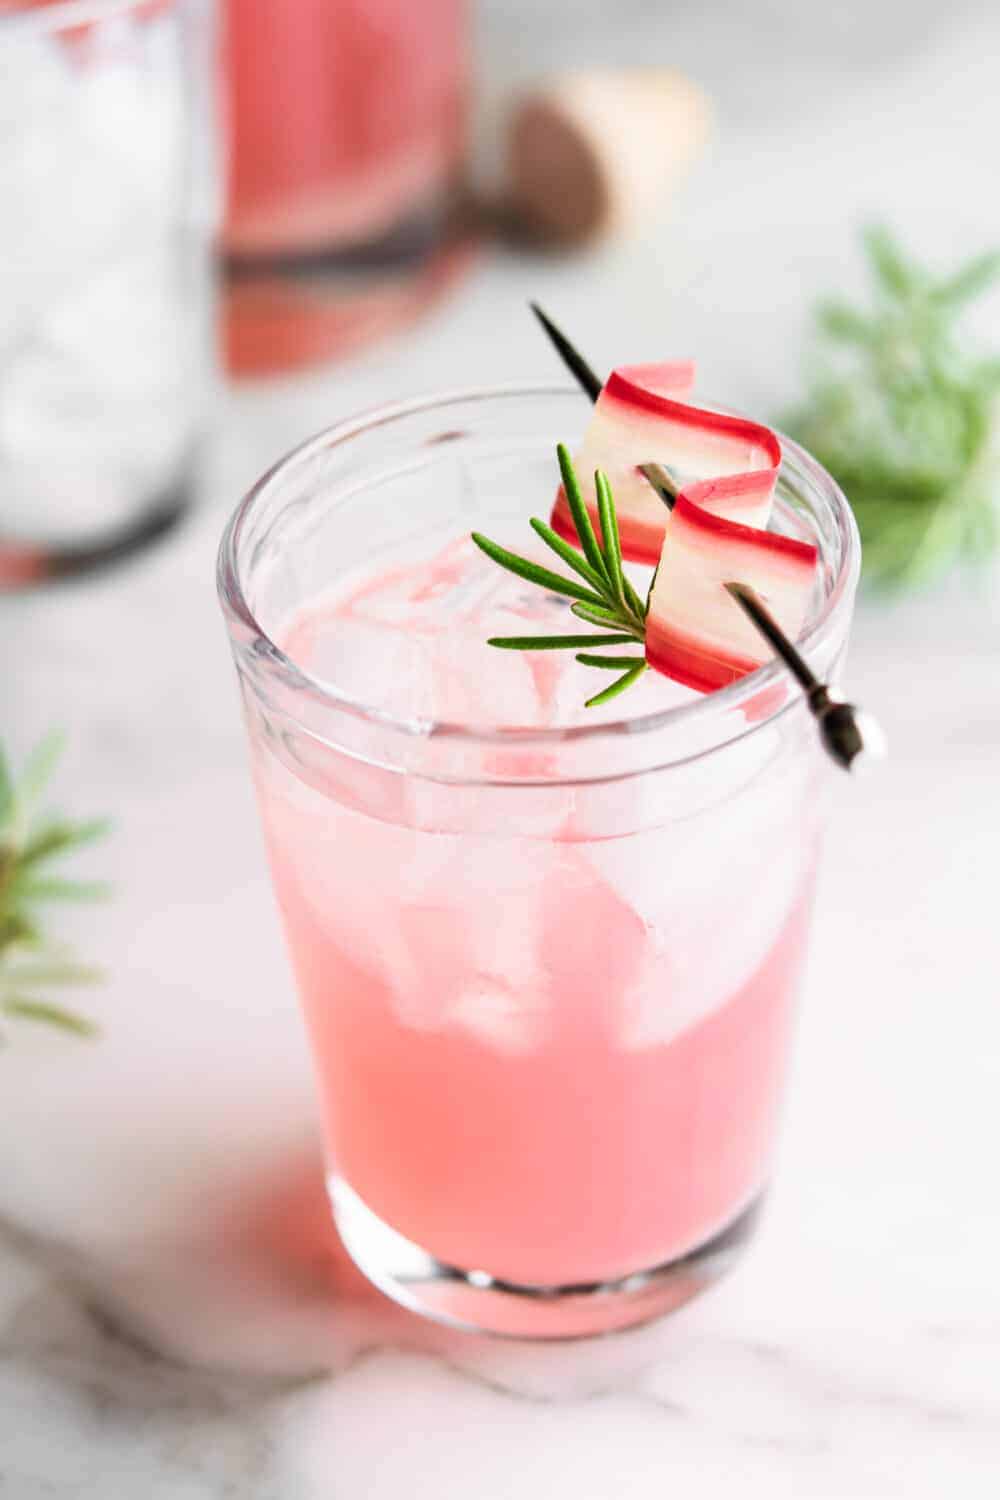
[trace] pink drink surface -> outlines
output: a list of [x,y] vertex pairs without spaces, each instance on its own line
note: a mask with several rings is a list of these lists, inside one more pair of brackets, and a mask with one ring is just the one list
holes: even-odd
[[318,249],[378,238],[432,196],[455,169],[461,146],[465,53],[464,0],[341,0],[227,0],[227,109],[232,141],[225,243],[230,250],[256,254]]
[[[701,766],[624,783],[620,837],[590,836],[594,800],[586,787],[541,789],[527,820],[520,789],[465,792],[464,828],[436,825],[442,788],[384,774],[332,753],[281,759],[255,734],[257,780],[278,896],[312,1040],[331,1167],[381,1220],[446,1262],[526,1284],[567,1284],[619,1277],[670,1260],[705,1242],[750,1204],[766,1179],[806,931],[813,864],[807,788],[766,727]],[[281,636],[286,652],[318,677],[339,680],[360,657],[370,693],[395,679],[411,710],[519,724],[574,720],[594,676],[566,658],[487,653],[485,636],[538,626],[552,609],[459,542],[417,567],[399,567],[351,584],[295,616]],[[648,673],[636,694],[635,711],[687,701],[695,696]],[[542,755],[539,776],[556,769]]]

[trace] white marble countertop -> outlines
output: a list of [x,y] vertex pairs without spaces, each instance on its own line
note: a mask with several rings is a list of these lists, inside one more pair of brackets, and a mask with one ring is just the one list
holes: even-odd
[[[853,30],[810,45],[791,27],[788,76],[772,61],[759,91],[738,83],[740,47],[759,65],[769,36],[744,27],[718,75],[734,79],[715,149],[658,243],[565,263],[492,257],[424,327],[337,370],[226,396],[206,505],[180,536],[106,579],[0,603],[0,724],[21,749],[54,720],[74,733],[62,784],[79,810],[114,808],[119,832],[89,863],[118,884],[114,902],[77,920],[80,942],[111,976],[89,999],[106,1035],[90,1046],[22,1027],[0,1058],[0,1488],[3,1499],[285,1500],[650,1499],[669,1493],[825,1500],[995,1496],[1000,1482],[1000,1220],[995,1162],[1000,1084],[995,882],[1000,815],[1000,611],[994,579],[859,614],[849,685],[887,723],[894,757],[883,775],[843,786],[829,843],[777,1185],[757,1244],[731,1279],[660,1326],[591,1345],[529,1349],[430,1330],[387,1305],[348,1268],[329,1233],[314,1141],[308,1069],[251,802],[234,683],[213,593],[212,558],[222,519],[247,481],[292,441],[359,405],[433,386],[547,374],[553,368],[521,307],[530,292],[587,335],[596,360],[696,351],[713,393],[765,413],[793,392],[804,309],[814,291],[847,277],[851,224],[875,210],[904,226],[924,250],[946,256],[997,238],[997,23],[975,6],[952,6],[947,24],[922,5],[890,8],[904,24],[873,26],[870,56]],[[679,6],[678,49],[691,66],[714,58],[704,20]]]

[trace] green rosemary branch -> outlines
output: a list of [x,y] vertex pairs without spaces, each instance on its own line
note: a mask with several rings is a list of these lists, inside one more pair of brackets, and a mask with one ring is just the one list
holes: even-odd
[[108,893],[104,883],[51,875],[52,864],[104,835],[108,826],[104,820],[76,822],[44,814],[39,807],[63,749],[63,736],[52,732],[29,755],[15,780],[5,753],[0,745],[0,1014],[53,1025],[85,1037],[95,1034],[95,1024],[50,996],[52,989],[92,983],[102,977],[96,968],[77,962],[65,948],[45,936],[41,911],[48,903],[98,900]]
[[487,644],[505,650],[575,650],[578,662],[596,669],[620,671],[621,675],[607,688],[586,701],[587,708],[607,702],[636,682],[646,669],[644,656],[595,656],[593,648],[643,643],[648,605],[643,603],[623,572],[619,532],[612,491],[606,476],[598,470],[595,481],[603,545],[598,542],[566,447],[560,444],[557,451],[566,496],[582,551],[578,551],[543,522],[533,517],[529,523],[537,535],[587,586],[504,549],[477,532],[472,534],[473,542],[498,565],[547,591],[561,594],[573,600],[570,609],[576,617],[599,628],[599,633],[585,635],[492,637]]
[[1000,277],[1000,252],[979,255],[948,276],[934,276],[907,256],[885,228],[872,228],[863,237],[875,293],[870,311],[833,299],[819,305],[810,384],[805,402],[780,424],[818,458],[844,488],[858,519],[864,545],[866,578],[883,586],[908,586],[923,581],[961,557],[979,562],[1000,543],[1000,524],[995,501],[1000,475],[1000,359],[979,358],[962,344],[957,327],[959,315]]

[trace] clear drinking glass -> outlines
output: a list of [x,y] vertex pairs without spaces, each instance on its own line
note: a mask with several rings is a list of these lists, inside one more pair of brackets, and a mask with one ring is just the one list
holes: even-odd
[[216,217],[212,92],[215,66],[214,13],[210,0],[75,0],[43,4],[22,2],[0,7],[0,256],[5,271],[0,309],[0,586],[77,571],[129,551],[166,529],[188,505],[212,364],[211,237]]
[[[808,918],[828,768],[804,702],[776,663],[706,698],[648,672],[638,689],[591,715],[579,710],[588,669],[487,648],[484,638],[518,619],[554,621],[562,605],[494,568],[464,539],[473,526],[524,550],[529,514],[547,514],[556,484],[554,441],[577,439],[592,408],[577,392],[524,388],[471,392],[388,407],[330,429],[277,465],[240,505],[222,540],[218,583],[242,689],[255,780],[278,898],[314,1052],[336,1225],[357,1265],[391,1297],[430,1316],[473,1328],[542,1338],[596,1332],[651,1317],[685,1300],[728,1265],[752,1225],[766,1185]],[[818,543],[823,561],[805,650],[822,677],[835,677],[846,641],[860,559],[855,524],[835,483],[801,450],[787,443],[777,491],[777,525]]]

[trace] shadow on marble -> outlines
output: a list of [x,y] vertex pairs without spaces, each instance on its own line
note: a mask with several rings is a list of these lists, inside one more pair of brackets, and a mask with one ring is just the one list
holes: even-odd
[[[58,1290],[58,1304],[76,1303],[79,1316],[136,1356],[146,1355],[204,1373],[281,1383],[342,1372],[367,1354],[389,1351],[428,1355],[473,1378],[511,1394],[546,1399],[592,1394],[618,1386],[658,1361],[670,1341],[670,1324],[664,1321],[598,1338],[547,1344],[469,1334],[422,1320],[391,1302],[365,1280],[350,1261],[333,1227],[318,1152],[305,1140],[297,1148],[253,1169],[220,1170],[186,1199],[180,1188],[170,1214],[159,1213],[156,1227],[97,1251],[76,1249],[11,1226],[2,1233],[7,1248]],[[8,1339],[20,1329],[39,1330],[39,1318],[21,1308],[8,1327]]]

